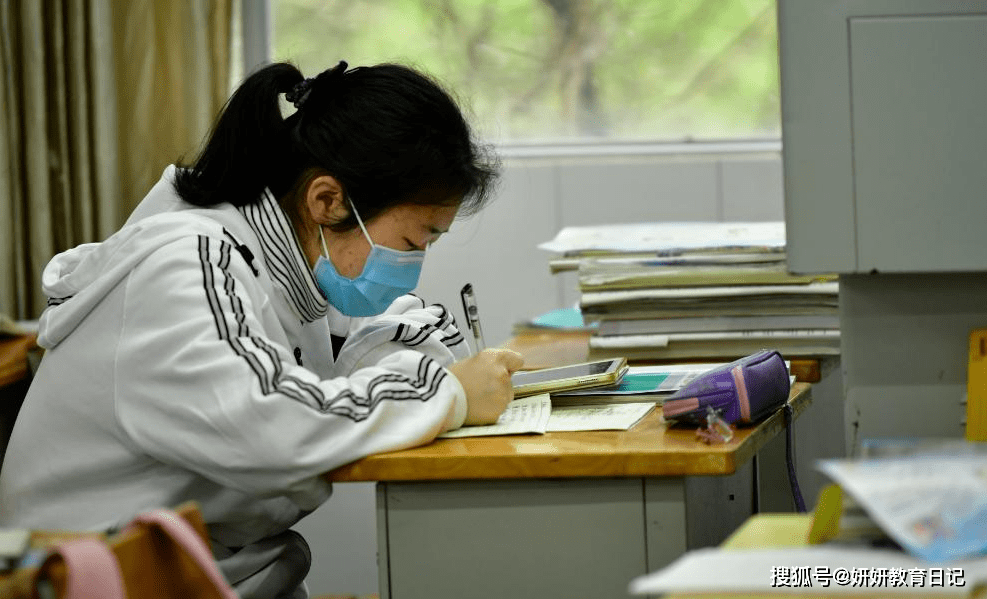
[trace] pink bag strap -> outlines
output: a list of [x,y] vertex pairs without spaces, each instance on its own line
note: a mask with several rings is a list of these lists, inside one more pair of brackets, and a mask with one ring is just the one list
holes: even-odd
[[104,541],[91,537],[68,540],[58,543],[53,550],[53,555],[60,555],[65,563],[66,571],[66,586],[63,599],[126,599],[125,591],[121,571],[115,555]]
[[226,599],[239,599],[237,595],[220,571],[207,545],[190,524],[171,510],[158,509],[142,513],[135,517],[131,526],[135,524],[146,524],[159,526],[166,534],[179,544],[189,557],[193,559],[216,588],[220,595]]

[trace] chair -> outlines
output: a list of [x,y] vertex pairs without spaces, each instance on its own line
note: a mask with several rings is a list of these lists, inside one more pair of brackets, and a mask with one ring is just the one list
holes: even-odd
[[[227,598],[235,596],[218,571],[208,551],[208,539],[206,528],[196,505],[188,502],[172,512],[191,526],[207,557],[209,568],[201,565],[168,533],[158,524],[138,522],[113,535],[59,531],[32,531],[31,546],[35,549],[45,549],[57,546],[60,542],[84,539],[94,539],[106,544],[115,556],[127,597],[146,599]],[[57,555],[47,559],[41,566],[17,569],[0,582],[0,597],[15,599],[37,599],[37,590],[40,585],[50,585],[55,597],[65,598],[70,575],[64,559]]]

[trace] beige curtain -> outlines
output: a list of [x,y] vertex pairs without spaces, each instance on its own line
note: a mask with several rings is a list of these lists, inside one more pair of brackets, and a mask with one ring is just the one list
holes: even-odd
[[3,63],[0,90],[0,312],[18,318],[37,318],[46,303],[40,288],[40,273],[52,255],[81,243],[103,240],[119,227],[167,165],[181,159],[192,160],[229,92],[232,0],[3,0],[0,4],[0,50]]

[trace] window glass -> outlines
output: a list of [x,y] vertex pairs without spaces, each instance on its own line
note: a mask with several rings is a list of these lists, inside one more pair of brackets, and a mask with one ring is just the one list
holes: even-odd
[[416,66],[437,78],[458,96],[485,138],[502,143],[524,143],[650,141],[701,141],[731,139],[777,139],[780,127],[775,0],[271,0],[274,60],[291,60],[309,77],[343,59],[353,66],[395,61]]

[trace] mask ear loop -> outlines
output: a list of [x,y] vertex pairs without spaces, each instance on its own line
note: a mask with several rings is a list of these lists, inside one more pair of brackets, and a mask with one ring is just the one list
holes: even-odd
[[353,213],[356,218],[361,229],[369,243],[372,249],[376,244],[372,240],[358,212],[355,207],[355,205],[349,197],[348,199],[351,206]]
[[323,231],[321,225],[318,225],[319,236],[323,252],[323,256],[329,260],[329,255],[326,243],[324,239]]
[[[375,244],[370,237],[368,232],[351,199],[347,198],[348,199],[354,214],[362,231],[372,248]],[[322,226],[318,225],[320,240],[324,255],[327,259],[330,256],[324,238]]]

